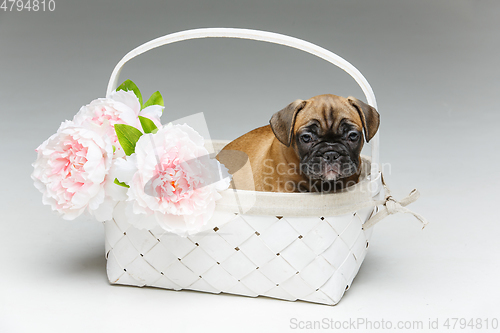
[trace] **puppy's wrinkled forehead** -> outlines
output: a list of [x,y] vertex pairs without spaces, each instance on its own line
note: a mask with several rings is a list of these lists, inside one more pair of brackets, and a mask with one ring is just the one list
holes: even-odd
[[352,106],[346,98],[339,96],[328,94],[325,95],[319,95],[307,100],[305,105],[301,112],[298,113],[295,123],[294,129],[296,131],[303,127],[315,123],[320,126],[321,129],[336,132],[344,119],[348,119],[349,123],[356,126],[360,131],[364,127],[356,109],[352,107]]

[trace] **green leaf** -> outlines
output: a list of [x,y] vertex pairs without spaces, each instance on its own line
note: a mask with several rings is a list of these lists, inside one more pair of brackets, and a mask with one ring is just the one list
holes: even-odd
[[153,93],[146,103],[144,105],[142,108],[143,109],[149,106],[155,105],[159,105],[163,107],[164,107],[164,103],[163,98],[160,92],[158,90],[157,92]]
[[124,151],[127,156],[129,156],[135,152],[135,147],[137,142],[142,135],[142,132],[132,126],[124,124],[115,124],[114,126],[117,136],[118,140]]
[[157,130],[157,126],[155,125],[153,121],[148,118],[140,116],[139,115],[139,119],[141,124],[144,131],[144,133],[151,133],[155,130]]
[[121,182],[116,178],[115,177],[114,184],[124,187],[129,188],[130,188],[130,186],[123,182]]
[[127,91],[133,91],[136,96],[139,100],[139,102],[142,109],[142,105],[143,101],[141,93],[139,89],[136,85],[135,83],[130,80],[126,80],[115,90],[118,91],[122,90]]

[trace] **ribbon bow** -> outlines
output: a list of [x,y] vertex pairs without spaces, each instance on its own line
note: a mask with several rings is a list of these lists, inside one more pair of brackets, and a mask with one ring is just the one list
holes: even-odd
[[387,188],[384,182],[384,185],[388,193],[388,194],[383,202],[383,208],[376,214],[363,224],[363,229],[367,229],[371,227],[389,215],[400,213],[407,213],[411,214],[420,221],[423,225],[422,230],[429,222],[422,216],[406,208],[406,206],[414,202],[419,198],[420,194],[417,189],[413,189],[408,196],[398,201],[394,199]]

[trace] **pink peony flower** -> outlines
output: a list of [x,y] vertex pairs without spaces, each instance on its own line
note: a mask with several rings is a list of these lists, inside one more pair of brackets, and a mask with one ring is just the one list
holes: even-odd
[[113,150],[109,139],[91,130],[77,126],[71,121],[63,122],[57,132],[39,146],[36,150],[38,154],[37,159],[33,164],[34,170],[31,176],[36,186],[43,194],[43,203],[51,206],[53,210],[63,214],[64,219],[71,220],[83,213],[85,209],[94,210],[98,209],[105,197],[104,185],[106,181],[106,176],[112,162]]
[[132,91],[126,91],[120,90],[111,94],[108,98],[100,98],[93,101],[89,104],[82,107],[73,120],[77,126],[85,126],[97,131],[110,138],[111,142],[116,147],[115,157],[123,157],[125,155],[118,141],[114,127],[115,124],[126,124],[142,129],[138,116],[142,116],[150,119],[159,127],[161,126],[160,119],[163,107],[156,105],[150,106],[142,110],[138,99]]
[[215,208],[215,202],[222,196],[217,192],[229,188],[229,175],[226,168],[215,159],[210,159],[204,145],[204,140],[194,129],[185,125],[168,125],[159,130],[156,134],[144,134],[137,143],[135,153],[123,160],[117,161],[116,167],[121,170],[117,172],[120,181],[125,181],[130,187],[127,192],[128,200],[132,206],[131,222],[138,228],[151,228],[157,223],[165,230],[183,235],[197,232],[204,226],[213,215]]

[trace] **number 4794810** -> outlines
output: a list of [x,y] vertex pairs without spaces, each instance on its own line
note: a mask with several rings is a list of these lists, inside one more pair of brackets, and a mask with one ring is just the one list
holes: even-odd
[[3,0],[0,6],[0,10],[4,11],[4,12],[8,11],[12,12],[13,11],[35,11],[33,12],[41,11],[45,12],[46,11],[51,11],[51,12],[55,10],[55,0],[24,0],[26,1],[20,0]]

